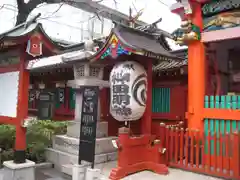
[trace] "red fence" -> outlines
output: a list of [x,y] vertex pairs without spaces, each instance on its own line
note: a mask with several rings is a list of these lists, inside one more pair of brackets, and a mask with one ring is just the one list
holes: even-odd
[[199,173],[206,174],[212,176],[234,179],[240,179],[240,149],[239,147],[240,137],[238,132],[223,135],[221,134],[218,135],[210,133],[206,136],[206,132],[205,134],[196,130],[185,130],[181,128],[175,127],[169,127],[161,124],[160,137],[164,147],[166,147],[166,151],[164,157],[165,162],[171,167],[178,168],[189,171]]

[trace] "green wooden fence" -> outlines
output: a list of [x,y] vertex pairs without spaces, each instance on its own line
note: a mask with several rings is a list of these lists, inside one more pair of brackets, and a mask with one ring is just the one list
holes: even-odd
[[166,113],[170,112],[170,88],[153,88],[152,91],[152,112],[155,113]]
[[[211,136],[212,136],[216,133],[217,138],[219,138],[220,132],[223,136],[227,133],[230,134],[237,130],[240,131],[240,121],[236,120],[213,119],[206,119],[208,118],[204,119],[204,129],[205,135],[207,138],[209,131]],[[226,95],[228,96],[205,96],[205,108],[209,108],[226,109],[240,109],[240,96],[232,96]],[[214,152],[214,140],[210,140],[211,146],[211,154],[215,153]],[[217,153],[219,153],[219,142],[217,142]],[[207,152],[207,143],[206,146],[205,152]]]

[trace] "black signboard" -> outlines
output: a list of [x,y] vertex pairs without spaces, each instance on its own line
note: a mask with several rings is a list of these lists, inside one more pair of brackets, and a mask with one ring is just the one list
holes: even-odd
[[53,93],[49,92],[40,92],[38,99],[38,119],[43,120],[48,120],[53,118],[53,113],[54,115],[53,111],[54,97]]
[[82,105],[81,120],[81,124],[79,148],[79,163],[80,165],[82,160],[93,163],[92,164],[92,168],[94,168],[95,147],[96,135],[96,130],[98,114],[98,102],[99,90],[98,86],[84,86],[82,90]]

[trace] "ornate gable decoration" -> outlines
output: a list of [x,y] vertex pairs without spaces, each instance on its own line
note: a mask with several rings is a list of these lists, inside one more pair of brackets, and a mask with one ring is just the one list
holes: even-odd
[[129,55],[133,54],[132,53],[132,50],[128,48],[125,48],[120,41],[116,36],[117,35],[112,35],[112,36],[107,47],[105,52],[101,55],[100,59],[103,59],[109,56],[110,56],[115,59],[119,56],[124,54]]
[[181,28],[173,32],[174,39],[178,45],[187,45],[192,42],[195,41],[200,41],[201,37],[201,31],[199,27],[192,23],[191,18],[191,16],[193,12],[191,4],[189,1],[190,0],[182,0],[176,3],[171,6],[171,12],[178,14],[181,18],[182,19]]
[[212,16],[218,14],[222,12],[231,11],[229,10],[239,9],[240,7],[240,1],[238,0],[217,0],[213,1],[210,1],[210,2],[203,5],[202,8],[202,12],[203,16],[210,17],[208,16]]
[[26,51],[28,54],[34,57],[41,56],[42,54],[42,42],[39,36],[35,35],[34,36],[30,36],[32,37],[28,40]]

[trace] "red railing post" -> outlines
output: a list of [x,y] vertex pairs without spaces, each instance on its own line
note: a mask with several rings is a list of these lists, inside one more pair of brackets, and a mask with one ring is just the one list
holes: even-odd
[[230,134],[228,133],[226,133],[225,137],[226,135],[226,142],[225,140],[226,148],[226,155],[225,153],[226,159],[226,169],[228,174],[230,174],[230,169],[231,171],[230,166],[230,157],[231,159],[230,149],[229,144],[230,146],[229,142],[230,144]]
[[199,130],[196,130],[195,135],[196,143],[195,147],[196,157],[196,161],[195,159],[196,163],[196,167],[199,168],[199,163],[201,162],[199,162],[201,155],[200,157],[201,150],[200,152],[200,147],[201,139],[199,137]]
[[167,125],[165,128],[165,134],[166,138],[165,136],[166,140],[165,138],[166,146],[166,160],[168,166],[169,163],[169,153],[170,149],[169,140],[169,128]]
[[194,134],[194,130],[190,130],[189,137],[190,135],[190,164],[192,168],[194,164],[194,141],[195,139]]
[[172,163],[174,159],[173,160],[174,156],[174,128],[172,127],[169,128],[170,132],[170,146],[169,155],[169,159],[170,163]]
[[186,128],[185,137],[184,145],[185,149],[184,147],[185,151],[185,166],[188,167],[189,161],[189,130],[187,129]]
[[210,172],[211,164],[211,134],[209,130],[208,133],[206,137],[207,139],[206,138],[206,142],[205,146],[207,146],[207,153],[205,157],[206,157],[205,165],[205,169],[208,174]]
[[223,140],[223,135],[221,131],[219,134],[219,163],[220,173],[223,174],[224,173],[223,168],[224,170],[223,159],[224,159],[223,156],[224,156],[223,151],[223,143],[224,145]]
[[234,143],[233,158],[233,163],[234,161],[233,169],[234,167],[233,171],[233,175],[235,179],[240,179],[240,162],[239,149],[240,151],[239,144],[239,136],[238,132],[234,132],[233,145]]
[[180,151],[180,164],[182,167],[183,163],[184,149],[184,130],[185,129],[181,128],[180,133],[180,149],[179,147]]
[[175,129],[175,149],[174,147],[175,151],[175,163],[178,163],[179,155],[179,131],[177,126]]

